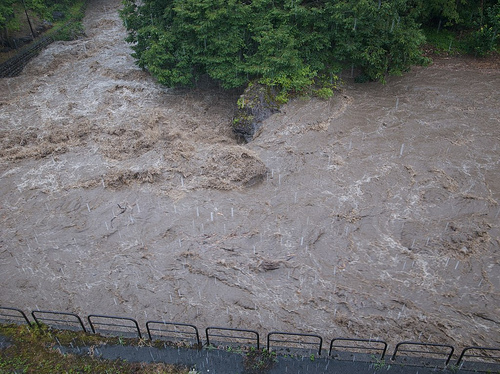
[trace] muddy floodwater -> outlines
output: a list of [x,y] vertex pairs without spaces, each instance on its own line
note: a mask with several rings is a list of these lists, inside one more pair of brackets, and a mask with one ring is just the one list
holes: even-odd
[[500,66],[461,59],[440,60],[428,68],[416,68],[402,77],[390,78],[385,86],[378,83],[355,84],[347,73],[343,90],[330,100],[296,99],[267,120],[251,144],[240,144],[229,129],[239,93],[214,89],[172,90],[160,86],[134,65],[117,12],[119,0],[89,0],[85,21],[86,37],[72,42],[55,42],[29,63],[21,76],[0,81],[0,305],[30,310],[36,309],[74,312],[84,316],[93,313],[136,318],[143,325],[148,320],[166,320],[210,326],[316,333],[328,339],[338,337],[383,338],[392,344],[404,340],[465,345],[499,346],[500,340]]

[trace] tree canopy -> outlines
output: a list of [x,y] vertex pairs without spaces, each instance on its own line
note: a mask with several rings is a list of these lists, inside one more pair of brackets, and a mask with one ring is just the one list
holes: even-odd
[[9,20],[14,16],[14,11],[13,6],[14,0],[0,0],[0,30],[6,28]]
[[425,40],[416,21],[417,14],[409,0],[201,0],[124,0],[124,7],[121,14],[128,31],[128,42],[133,43],[134,56],[139,66],[147,69],[162,83],[171,87],[189,85],[205,74],[218,81],[226,88],[239,87],[254,79],[270,85],[279,85],[290,90],[299,90],[315,81],[331,82],[342,67],[354,65],[363,69],[369,79],[383,80],[387,74],[400,74],[411,66],[423,62],[419,46]]
[[10,29],[15,29],[19,27],[19,19],[16,19],[16,8],[30,10],[39,16],[44,19],[51,19],[51,12],[55,10],[62,10],[67,8],[72,3],[71,0],[0,0],[0,32],[4,33]]
[[494,7],[500,7],[500,0],[415,0],[415,6],[419,13],[419,19],[424,25],[431,26],[449,26],[469,28],[477,26],[483,26],[483,24],[491,21],[488,17],[488,12],[492,12]]

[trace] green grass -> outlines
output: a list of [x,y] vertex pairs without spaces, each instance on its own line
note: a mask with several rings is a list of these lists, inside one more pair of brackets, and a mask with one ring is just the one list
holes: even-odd
[[458,34],[449,30],[443,29],[438,31],[435,29],[424,29],[424,34],[426,38],[427,44],[432,47],[434,53],[440,55],[454,55],[465,54],[467,45],[466,44],[465,38],[463,38]]
[[[85,2],[82,0],[80,0],[71,5],[71,7],[67,9],[65,18],[53,23],[53,28],[46,33],[48,35],[52,34],[56,40],[73,40],[79,36],[84,34],[84,30],[83,26],[81,22],[85,15]],[[71,23],[67,23],[71,21]]]
[[276,352],[271,352],[266,349],[258,350],[252,347],[246,354],[244,364],[247,373],[263,373],[272,368],[274,364],[278,362],[278,360]]
[[441,56],[455,56],[460,55],[483,56],[500,52],[500,38],[497,38],[496,42],[492,45],[484,45],[485,41],[491,40],[488,33],[485,31],[485,37],[481,40],[481,34],[477,31],[471,30],[453,31],[455,30],[442,29],[440,30],[427,28],[423,29],[426,39],[426,43],[424,47],[426,53]]
[[[69,374],[86,373],[105,373],[110,374],[127,373],[150,374],[187,374],[189,369],[160,363],[151,364],[137,363],[130,363],[120,360],[110,361],[97,358],[90,355],[83,356],[70,354],[62,354],[56,347],[61,346],[83,346],[92,347],[104,344],[112,345],[120,343],[120,338],[107,338],[97,335],[80,332],[64,331],[52,331],[45,327],[30,326],[24,325],[6,325],[0,324],[0,335],[6,337],[12,344],[8,347],[0,350],[0,374],[9,373],[32,373],[42,374],[65,373]],[[146,341],[138,339],[121,339],[122,344],[146,345]]]

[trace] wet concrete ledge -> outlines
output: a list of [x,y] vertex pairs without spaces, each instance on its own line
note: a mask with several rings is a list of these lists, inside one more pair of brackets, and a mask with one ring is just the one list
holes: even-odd
[[255,365],[245,365],[245,353],[230,352],[218,349],[204,349],[200,350],[185,348],[166,347],[164,348],[128,346],[105,346],[94,347],[78,347],[70,348],[61,346],[57,348],[63,353],[83,354],[110,360],[122,359],[129,362],[164,363],[185,366],[200,374],[242,374],[267,373],[271,374],[286,373],[294,374],[305,373],[366,374],[388,373],[393,374],[467,373],[500,373],[500,365],[490,366],[482,369],[478,367],[468,369],[451,366],[444,368],[442,364],[433,366],[421,366],[411,363],[394,363],[389,360],[372,362],[339,360],[330,358],[294,357],[277,356],[272,364],[265,368],[259,368]]

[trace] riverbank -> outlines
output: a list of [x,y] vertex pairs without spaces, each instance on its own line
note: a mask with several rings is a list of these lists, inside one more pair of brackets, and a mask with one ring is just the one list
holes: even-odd
[[346,75],[343,92],[330,100],[296,99],[265,121],[257,138],[247,145],[239,144],[230,127],[239,93],[207,88],[180,91],[163,88],[134,64],[117,11],[120,1],[92,0],[84,20],[87,37],[76,41],[54,43],[28,65],[21,76],[0,80],[0,179],[0,269],[1,305],[89,314],[93,312],[133,317],[142,324],[149,319],[253,329],[316,333],[327,337],[389,338],[392,345],[405,340],[439,343],[455,342],[458,350],[470,345],[499,346],[500,291],[499,210],[500,189],[498,93],[500,74],[496,66],[473,67],[460,58],[390,78],[385,86],[378,83],[356,84]]

